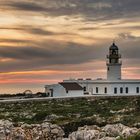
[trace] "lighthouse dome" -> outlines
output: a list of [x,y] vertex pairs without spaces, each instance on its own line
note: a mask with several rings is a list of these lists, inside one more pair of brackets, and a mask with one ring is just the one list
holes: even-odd
[[112,45],[111,45],[109,49],[112,50],[118,50],[118,48],[114,42],[113,43]]

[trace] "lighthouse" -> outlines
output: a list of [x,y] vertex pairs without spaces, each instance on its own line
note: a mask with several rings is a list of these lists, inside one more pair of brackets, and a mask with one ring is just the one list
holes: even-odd
[[109,48],[109,53],[107,56],[107,60],[106,64],[107,68],[107,79],[98,78],[96,79],[87,78],[85,79],[81,78],[75,79],[71,79],[63,80],[63,82],[57,84],[49,85],[45,85],[45,91],[48,96],[59,97],[59,96],[70,97],[76,97],[81,96],[83,97],[88,95],[99,96],[97,95],[105,97],[106,95],[109,96],[127,96],[131,95],[131,96],[135,95],[140,96],[140,79],[121,79],[121,68],[122,64],[121,59],[121,55],[120,55],[118,46],[117,46],[114,41],[111,46]]
[[107,68],[107,80],[113,81],[116,80],[121,80],[121,69],[122,63],[120,59],[121,59],[121,55],[119,53],[118,45],[117,47],[116,45],[113,41],[113,44],[110,46],[109,51],[109,55],[107,55],[107,64],[106,62]]

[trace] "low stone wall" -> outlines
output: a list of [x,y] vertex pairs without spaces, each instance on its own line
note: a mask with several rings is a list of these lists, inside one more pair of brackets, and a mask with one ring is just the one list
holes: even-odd
[[132,98],[132,99],[140,97],[140,95],[123,95],[119,96],[119,95],[116,96],[112,95],[114,96],[108,95],[89,95],[87,96],[86,94],[85,96],[73,97],[47,97],[35,98],[31,98],[23,99],[25,98],[21,99],[13,99],[15,98],[11,99],[13,98],[2,99],[1,97],[0,102],[1,103],[5,103],[20,102],[24,102],[39,101],[51,101],[55,100],[56,101],[60,101],[64,100],[65,101],[75,99],[112,99],[127,98]]

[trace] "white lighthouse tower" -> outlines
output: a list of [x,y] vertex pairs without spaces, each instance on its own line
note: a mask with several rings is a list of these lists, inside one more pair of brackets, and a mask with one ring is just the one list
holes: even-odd
[[109,51],[109,55],[107,55],[107,80],[113,81],[114,80],[121,80],[121,68],[122,64],[121,59],[120,61],[121,55],[119,54],[119,50],[118,48],[113,41],[113,44],[110,46]]

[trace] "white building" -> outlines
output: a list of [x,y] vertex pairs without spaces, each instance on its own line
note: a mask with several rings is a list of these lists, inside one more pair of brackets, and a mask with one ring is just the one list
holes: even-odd
[[70,97],[78,96],[82,96],[84,92],[83,91],[82,85],[81,87],[78,83],[74,82],[68,82],[64,83],[66,82],[62,82],[57,84],[51,85],[49,85],[45,86],[45,93],[48,93],[48,96],[53,97],[65,96]]
[[[68,95],[66,90],[60,90],[60,86],[62,89],[62,84],[50,85],[51,86],[46,85],[45,88],[46,93],[50,93],[50,89],[53,94],[53,96],[79,96],[87,94],[92,95],[109,95],[113,96],[113,95],[117,96],[128,95],[140,95],[140,80],[130,79],[122,79],[121,76],[121,68],[122,64],[121,59],[120,61],[121,55],[119,54],[119,50],[117,46],[116,46],[114,42],[110,47],[109,50],[109,55],[107,55],[107,64],[106,62],[107,68],[107,79],[102,79],[100,78],[95,80],[89,79],[84,79],[86,80],[80,79],[73,79],[65,80],[64,79],[63,84],[70,83],[68,84],[76,83],[83,88],[83,92],[82,89],[77,92],[78,91],[72,90]],[[68,86],[70,86],[69,84]]]

